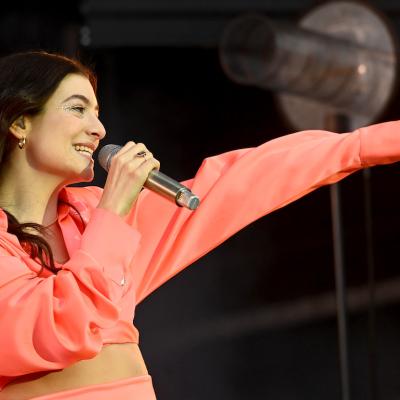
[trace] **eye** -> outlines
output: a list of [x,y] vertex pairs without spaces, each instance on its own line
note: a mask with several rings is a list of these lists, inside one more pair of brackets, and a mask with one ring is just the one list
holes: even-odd
[[[58,107],[67,112],[72,112],[80,117],[84,117],[89,109],[88,106],[87,106],[80,104],[69,104]],[[98,119],[99,117],[98,112],[95,113],[95,114]]]
[[80,114],[83,115],[86,109],[86,107],[78,105],[74,105],[76,106],[72,106],[71,105],[70,110],[75,111]]

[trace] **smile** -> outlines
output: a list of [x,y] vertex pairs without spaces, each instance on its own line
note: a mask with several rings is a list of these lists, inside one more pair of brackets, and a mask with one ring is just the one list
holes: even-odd
[[86,146],[80,145],[76,145],[74,146],[75,150],[80,151],[84,151],[90,153],[91,156],[93,154],[93,150],[90,148]]
[[93,150],[88,148],[84,146],[74,146],[75,150],[83,156],[87,158],[92,160],[92,158]]

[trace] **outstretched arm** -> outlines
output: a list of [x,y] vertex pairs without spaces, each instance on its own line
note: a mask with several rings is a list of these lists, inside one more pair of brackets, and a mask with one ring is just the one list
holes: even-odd
[[259,218],[305,195],[320,186],[336,182],[353,172],[367,166],[391,163],[400,159],[400,122],[389,122],[359,129],[351,133],[341,134],[315,130],[299,132],[272,140],[254,148],[240,149],[204,159],[194,179],[182,182],[201,198],[201,204],[197,210],[192,211],[178,207],[171,202],[148,190],[144,189],[126,221],[142,234],[141,244],[131,266],[137,286],[136,298],[137,303],[166,281],[247,225]]

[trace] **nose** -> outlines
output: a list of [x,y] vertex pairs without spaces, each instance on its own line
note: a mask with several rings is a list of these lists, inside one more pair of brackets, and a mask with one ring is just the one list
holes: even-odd
[[106,131],[104,126],[97,116],[94,115],[91,119],[91,123],[88,127],[87,132],[90,135],[98,136],[96,137],[100,140],[102,140],[106,135]]

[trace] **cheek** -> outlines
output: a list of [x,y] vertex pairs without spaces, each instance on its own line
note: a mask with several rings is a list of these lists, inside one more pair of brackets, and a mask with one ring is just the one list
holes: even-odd
[[35,133],[31,136],[29,146],[30,159],[29,162],[35,168],[59,174],[63,171],[66,173],[73,171],[77,173],[76,168],[83,167],[80,164],[81,159],[77,158],[77,154],[72,144],[82,139],[84,128],[81,120],[70,116],[63,116],[55,118],[48,118],[35,128]]
[[39,141],[35,146],[36,152],[42,154],[46,154],[51,157],[56,154],[61,155],[67,148],[68,139],[65,137],[60,136],[62,135],[57,134],[57,131],[55,131],[50,134],[42,137]]
[[30,143],[29,150],[31,161],[37,166],[60,166],[73,161],[74,153],[73,154],[72,140],[68,137],[62,136],[55,130],[49,134],[40,136],[35,138],[35,141]]
[[34,137],[35,142],[34,144],[40,153],[48,153],[50,157],[53,154],[61,154],[66,151],[70,151],[74,142],[79,135],[80,129],[80,125],[74,119],[66,118],[59,118],[57,119],[48,119],[45,124],[39,132],[39,134]]

